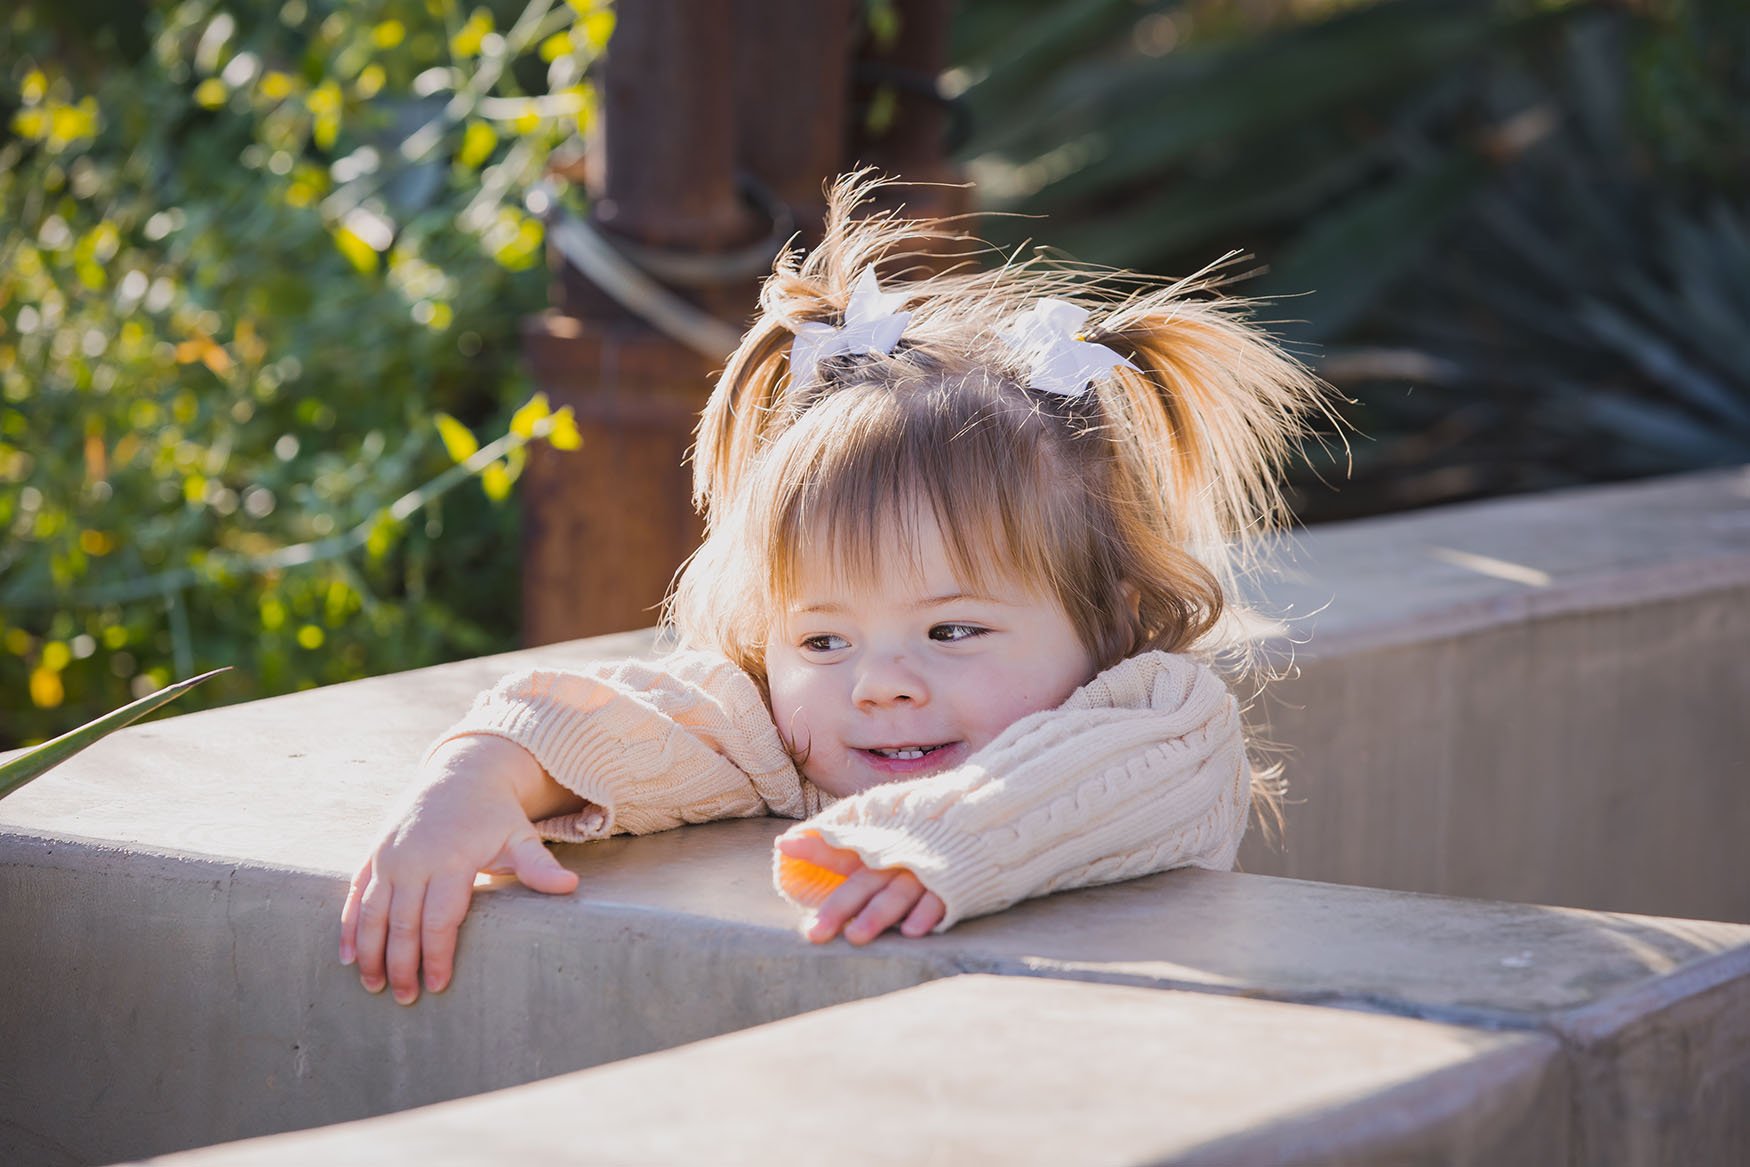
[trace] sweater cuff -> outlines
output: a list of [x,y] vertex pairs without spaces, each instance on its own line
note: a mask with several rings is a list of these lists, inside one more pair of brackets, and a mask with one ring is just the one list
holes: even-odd
[[[858,823],[830,823],[809,819],[789,829],[780,838],[816,835],[831,846],[855,852],[867,867],[878,869],[904,868],[916,876],[922,885],[941,899],[947,912],[933,931],[942,933],[964,918],[985,914],[1007,906],[1018,897],[1004,894],[1002,873],[991,860],[982,839],[946,827],[939,819],[899,827]],[[779,893],[804,910],[818,908],[845,877],[774,850],[774,881]]]
[[527,750],[554,781],[587,802],[585,821],[566,821],[573,816],[560,816],[553,839],[561,842],[610,836],[616,829],[617,789],[624,777],[637,771],[637,756],[651,751],[651,743],[628,744],[592,722],[592,714],[534,707],[510,710],[491,721],[478,721],[458,727],[446,739],[469,734],[484,734],[502,737]]

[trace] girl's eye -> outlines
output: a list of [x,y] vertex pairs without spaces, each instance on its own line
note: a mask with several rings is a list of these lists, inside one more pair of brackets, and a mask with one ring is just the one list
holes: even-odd
[[842,637],[835,634],[818,634],[805,637],[800,641],[800,646],[804,651],[814,653],[828,653],[848,647],[848,642]]
[[929,633],[931,639],[944,642],[956,642],[970,640],[988,633],[988,629],[976,625],[960,623],[946,623],[933,626]]

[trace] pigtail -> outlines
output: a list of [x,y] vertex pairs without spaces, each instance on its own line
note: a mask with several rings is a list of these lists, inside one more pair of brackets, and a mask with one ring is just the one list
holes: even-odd
[[[1317,414],[1341,429],[1330,404],[1328,387],[1249,319],[1249,303],[1226,297],[1195,298],[1213,291],[1217,282],[1209,269],[1181,282],[1136,296],[1111,313],[1089,339],[1126,353],[1136,369],[1117,368],[1101,389],[1103,398],[1131,431],[1134,441],[1121,442],[1122,477],[1160,502],[1153,510],[1165,525],[1153,564],[1136,565],[1133,578],[1170,581],[1158,592],[1178,604],[1214,593],[1215,601],[1195,635],[1208,655],[1223,657],[1236,674],[1250,674],[1256,682],[1245,712],[1249,727],[1252,807],[1267,839],[1278,843],[1283,833],[1285,787],[1281,748],[1267,745],[1255,701],[1269,672],[1260,668],[1240,585],[1290,518],[1280,487],[1284,466]],[[1183,561],[1188,555],[1201,566],[1204,589]],[[1149,588],[1144,584],[1142,613],[1148,623]]]
[[1129,467],[1157,500],[1168,538],[1208,567],[1230,602],[1272,535],[1285,528],[1289,517],[1280,486],[1284,465],[1306,432],[1310,414],[1330,414],[1325,385],[1247,317],[1248,304],[1229,298],[1192,298],[1215,285],[1208,270],[1171,286],[1138,294],[1109,314],[1088,338],[1126,354],[1137,369],[1117,368],[1102,390],[1104,398],[1132,433],[1124,446]]
[[721,511],[720,504],[734,497],[743,472],[750,466],[765,437],[765,430],[776,409],[781,383],[785,379],[788,351],[795,336],[777,319],[762,317],[749,331],[731,357],[701,415],[693,452],[693,505],[710,527]]

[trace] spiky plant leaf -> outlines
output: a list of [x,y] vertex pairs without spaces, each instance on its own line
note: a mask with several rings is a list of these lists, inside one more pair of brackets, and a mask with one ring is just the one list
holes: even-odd
[[112,733],[169,703],[208,679],[228,670],[227,666],[173,684],[113,711],[59,737],[0,763],[0,799]]

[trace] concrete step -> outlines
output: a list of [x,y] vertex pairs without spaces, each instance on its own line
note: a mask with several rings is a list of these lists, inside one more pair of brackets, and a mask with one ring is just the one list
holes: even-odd
[[1270,1164],[1544,1166],[1568,1157],[1567,1082],[1559,1045],[1546,1036],[1487,1032],[1389,1017],[1193,994],[1015,978],[963,976],[532,1085],[366,1121],[199,1150],[152,1160],[164,1167],[419,1164],[425,1167],[522,1161],[664,1164],[813,1164],[823,1160],[904,1167],[926,1164]]

